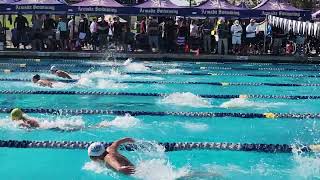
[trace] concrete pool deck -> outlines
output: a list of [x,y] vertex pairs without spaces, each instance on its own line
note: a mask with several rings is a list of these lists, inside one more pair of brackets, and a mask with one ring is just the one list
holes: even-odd
[[273,56],[269,55],[249,56],[222,55],[218,55],[208,54],[210,55],[201,54],[197,57],[194,53],[186,54],[182,54],[150,53],[129,53],[127,54],[114,52],[102,53],[92,52],[88,51],[74,52],[50,52],[28,51],[23,51],[9,50],[7,51],[0,51],[0,58],[23,58],[27,59],[34,58],[55,59],[59,58],[68,59],[87,59],[104,60],[108,57],[116,57],[120,59],[131,58],[146,61],[150,60],[173,61],[187,61],[210,62],[243,62],[266,63],[289,63],[312,64],[320,64],[320,57],[310,57],[288,56]]

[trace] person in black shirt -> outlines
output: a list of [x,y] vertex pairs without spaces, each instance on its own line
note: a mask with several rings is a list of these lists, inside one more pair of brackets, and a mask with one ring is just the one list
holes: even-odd
[[107,37],[109,30],[109,26],[108,22],[105,21],[104,17],[100,17],[98,18],[97,27],[98,39],[99,45],[99,49],[101,50],[105,48],[108,48],[107,41]]
[[119,50],[121,50],[121,46],[122,42],[121,40],[123,29],[122,30],[122,25],[119,20],[119,17],[115,17],[114,19],[113,28],[114,32],[114,36],[113,38],[116,44],[116,48]]
[[54,42],[53,43],[54,37],[54,31],[52,30],[56,28],[56,24],[55,20],[51,18],[49,14],[47,14],[45,19],[44,22],[44,28],[43,28],[45,36],[45,44],[47,45],[47,49],[52,50],[53,50],[53,46]]
[[174,52],[175,50],[176,31],[176,27],[174,23],[174,21],[171,17],[165,24],[165,37],[167,44],[167,50],[168,54],[170,52]]
[[16,30],[16,38],[15,36],[18,45],[17,46],[19,49],[19,45],[22,41],[22,37],[23,39],[26,35],[27,28],[29,25],[28,21],[27,20],[24,16],[22,16],[21,12],[19,12],[17,17],[16,18],[14,22],[14,26]]
[[82,15],[81,13],[79,24],[79,38],[82,42],[85,41],[86,41],[87,34],[89,31],[89,25],[88,20],[83,13]]
[[278,27],[274,26],[275,27],[271,27],[273,28],[273,33],[272,31],[273,37],[273,54],[276,55],[281,55],[283,50],[282,45],[283,37],[284,39],[285,35],[282,29]]

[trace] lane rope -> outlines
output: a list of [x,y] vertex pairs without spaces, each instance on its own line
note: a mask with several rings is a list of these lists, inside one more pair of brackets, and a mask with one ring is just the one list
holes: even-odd
[[[319,78],[320,76],[320,75],[309,75],[301,74],[297,75],[287,74],[253,74],[233,73],[194,73],[196,72],[190,73],[175,73],[157,72],[125,72],[122,74],[127,75],[181,75],[200,76],[240,76],[259,77],[280,77],[299,78],[303,77],[314,78]],[[49,72],[48,70],[30,69],[2,69],[0,72],[5,73],[24,72],[44,73],[48,73]],[[73,73],[85,73],[89,71],[87,70],[68,70],[68,72]],[[104,72],[108,72],[110,71],[100,70]]]
[[[316,87],[320,86],[320,84],[311,84],[303,83],[299,84],[293,83],[262,83],[256,82],[258,83],[248,82],[185,82],[167,81],[115,81],[118,83],[122,83],[141,84],[178,84],[197,85],[203,85],[222,86],[280,86],[278,87],[284,86],[288,87],[289,86],[296,86],[309,87],[311,86]],[[31,82],[31,80],[30,79],[10,78],[0,78],[0,81],[16,81]],[[56,81],[65,82],[75,82],[78,80],[58,80]]]
[[[171,94],[166,93],[144,93],[122,92],[115,92],[93,91],[63,91],[31,90],[0,90],[0,94],[37,94],[64,95],[88,95],[109,96],[136,96],[157,97],[165,97]],[[320,96],[315,96],[293,95],[252,95],[248,94],[248,95],[244,94],[240,95],[217,95],[201,94],[197,96],[199,96],[205,98],[227,99],[240,98],[251,98],[272,99],[290,99],[294,100],[307,99],[320,99]]]
[[[259,67],[255,68],[247,67],[222,67],[224,66],[219,67],[215,67],[209,66],[205,67],[189,66],[183,66],[184,69],[198,69],[223,70],[240,70],[259,71],[304,71],[319,72],[320,70],[315,67],[299,69],[293,68],[282,68],[264,67]],[[80,64],[56,64],[57,66],[64,67],[92,68],[105,67],[122,67],[125,65],[120,65],[116,64],[112,65],[102,64],[82,64],[78,63]],[[56,65],[53,63],[51,64],[25,64],[26,66],[24,67],[45,67],[50,68],[51,65]],[[20,64],[14,63],[0,63],[0,66],[7,67],[18,66],[19,68]],[[148,65],[144,65],[147,67],[154,67],[156,66]]]
[[[278,144],[265,144],[243,143],[239,143],[201,142],[160,142],[159,145],[163,146],[166,152],[175,151],[198,150],[219,150],[238,151],[253,152],[276,153],[292,153],[292,149],[299,149],[300,152],[319,152],[320,148],[320,145],[300,145]],[[87,149],[92,142],[68,141],[34,141],[24,140],[20,141],[16,140],[0,140],[0,147],[5,148],[36,148],[59,149]],[[133,144],[126,144],[121,146],[122,150],[130,151],[134,151],[139,149],[139,145]],[[106,148],[112,144],[112,142],[102,142]]]
[[[94,115],[98,114],[105,115],[114,115],[123,116],[129,114],[132,116],[173,116],[194,117],[205,118],[212,117],[219,118],[226,117],[249,118],[257,118],[278,119],[282,118],[301,119],[320,119],[320,113],[274,113],[270,112],[264,113],[251,113],[229,112],[168,112],[170,111],[165,112],[157,111],[159,112],[143,111],[132,111],[120,110],[86,109],[59,109],[37,108],[20,108],[25,113],[36,113],[47,114],[70,115]],[[0,108],[0,113],[10,113],[12,110],[12,108]]]

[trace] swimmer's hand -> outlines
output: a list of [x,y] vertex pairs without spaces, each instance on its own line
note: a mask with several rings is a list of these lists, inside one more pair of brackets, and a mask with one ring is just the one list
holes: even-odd
[[132,166],[122,166],[117,170],[120,172],[128,175],[136,173],[135,172],[135,168]]

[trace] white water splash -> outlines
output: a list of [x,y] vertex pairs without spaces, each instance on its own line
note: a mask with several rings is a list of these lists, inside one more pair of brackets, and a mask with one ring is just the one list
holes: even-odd
[[186,73],[190,73],[190,71],[186,71],[181,69],[170,69],[166,72],[169,74],[179,74]]
[[124,64],[126,71],[133,72],[145,72],[150,71],[150,68],[145,66],[143,63],[136,63],[131,61],[133,60],[129,58],[129,59],[124,62]]
[[95,87],[99,89],[124,89],[128,88],[128,85],[123,83],[118,83],[114,81],[110,80],[98,80],[98,81]]
[[256,108],[260,109],[265,108],[278,108],[276,107],[287,105],[284,103],[272,103],[254,102],[249,100],[245,98],[235,98],[221,104],[220,107],[223,108]]
[[293,152],[294,168],[293,167],[292,172],[295,176],[299,176],[304,179],[314,179],[312,178],[320,179],[320,156],[319,152],[312,154],[303,153],[299,150],[301,149],[293,148]]
[[80,130],[84,128],[85,128],[85,123],[82,119],[81,117],[59,118],[61,117],[57,118],[59,119],[53,120],[47,120],[39,121],[40,127],[42,129],[55,129],[69,131]]
[[140,161],[136,167],[136,172],[134,175],[135,178],[146,180],[173,180],[184,177],[188,175],[190,171],[187,167],[183,167],[178,169],[173,167],[169,162],[163,159],[152,159],[150,160]]
[[203,98],[193,94],[189,92],[185,93],[173,93],[165,97],[161,100],[161,103],[166,104],[170,104],[178,106],[186,106],[200,108],[208,108],[212,107],[211,103],[207,100]]
[[101,71],[97,71],[86,73],[85,72],[82,76],[81,74],[81,78],[85,78],[96,79],[100,78],[101,79],[125,79],[130,78],[130,76],[125,74],[121,74],[121,72],[116,69],[111,69],[110,72]]
[[125,66],[130,65],[128,64],[132,63],[133,59],[132,58],[128,58],[123,64]]
[[117,116],[114,120],[110,121],[103,121],[98,125],[101,127],[106,127],[113,126],[119,128],[126,129],[138,126],[141,124],[140,120],[134,117],[129,114],[125,114],[125,116]]

